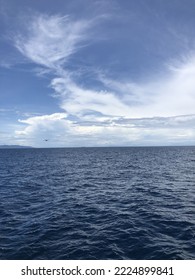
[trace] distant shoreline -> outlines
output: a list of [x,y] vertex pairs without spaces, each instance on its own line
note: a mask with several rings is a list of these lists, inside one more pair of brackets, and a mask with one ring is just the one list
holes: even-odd
[[0,145],[0,149],[26,149],[29,148],[27,149],[32,148],[34,147],[29,146],[14,145]]

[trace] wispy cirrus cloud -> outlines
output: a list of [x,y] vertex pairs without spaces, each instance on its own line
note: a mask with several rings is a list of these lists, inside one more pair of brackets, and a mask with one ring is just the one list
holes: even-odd
[[46,67],[54,70],[58,70],[79,47],[81,47],[81,43],[86,39],[86,31],[90,25],[89,21],[72,21],[69,16],[62,16],[56,15],[54,16],[42,15],[38,14],[40,15],[33,16],[24,35],[19,34],[15,38],[15,46],[22,54],[33,62]]
[[154,72],[147,81],[137,83],[133,83],[130,81],[120,81],[109,79],[106,77],[100,77],[101,81],[108,89],[113,91],[116,95],[120,96],[123,101],[129,108],[129,117],[139,118],[154,117],[164,117],[194,114],[195,112],[194,106],[195,104],[195,82],[194,78],[195,72],[195,57],[194,55],[181,62],[178,61],[168,67],[166,72],[160,75],[154,74]]
[[93,89],[89,89],[82,87],[77,84],[72,80],[64,77],[60,77],[62,78],[57,78],[53,79],[51,85],[54,90],[61,99],[61,108],[68,112],[70,114],[76,115],[80,117],[83,117],[87,115],[91,115],[92,112],[99,113],[104,115],[117,116],[124,116],[129,112],[129,107],[124,104],[117,95],[113,94],[113,92],[104,90],[100,91]]

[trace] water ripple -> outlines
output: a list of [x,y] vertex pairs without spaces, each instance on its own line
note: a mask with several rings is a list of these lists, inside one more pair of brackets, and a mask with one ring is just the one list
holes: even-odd
[[195,182],[194,178],[195,162],[195,147],[160,147],[158,148],[96,148],[66,149],[0,150],[0,244],[0,259],[6,259],[195,259]]

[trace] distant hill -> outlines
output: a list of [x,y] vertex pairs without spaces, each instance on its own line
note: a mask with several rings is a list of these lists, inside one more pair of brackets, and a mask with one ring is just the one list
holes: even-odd
[[0,145],[0,149],[23,149],[28,148],[32,148],[34,147],[28,146],[14,145]]

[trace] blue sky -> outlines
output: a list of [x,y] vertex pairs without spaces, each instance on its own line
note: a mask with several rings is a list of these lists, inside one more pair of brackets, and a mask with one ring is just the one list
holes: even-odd
[[[195,8],[195,0],[189,0],[81,0],[64,1],[60,0],[41,0],[37,1],[27,0],[0,0],[0,140],[0,144],[9,144],[30,145],[37,147],[115,146],[188,145],[195,145]],[[48,142],[43,141],[48,138]]]

